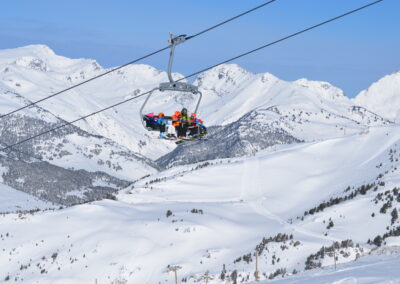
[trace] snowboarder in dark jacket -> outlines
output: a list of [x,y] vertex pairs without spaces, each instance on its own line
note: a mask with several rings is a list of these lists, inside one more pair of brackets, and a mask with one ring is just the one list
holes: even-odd
[[179,138],[185,138],[186,136],[187,131],[188,127],[190,124],[190,119],[188,115],[188,112],[186,108],[184,108],[181,110],[181,114],[179,118],[179,126],[177,127],[178,137]]

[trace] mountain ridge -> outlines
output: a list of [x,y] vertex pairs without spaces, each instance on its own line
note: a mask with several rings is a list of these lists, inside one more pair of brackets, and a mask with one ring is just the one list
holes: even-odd
[[[398,214],[400,199],[400,127],[391,121],[345,97],[342,91],[328,83],[301,79],[288,83],[268,73],[254,74],[236,65],[223,65],[200,75],[198,81],[204,94],[204,103],[199,115],[209,127],[209,140],[178,145],[157,138],[158,133],[149,133],[142,127],[138,112],[143,98],[21,145],[17,149],[42,158],[44,162],[36,162],[19,152],[3,152],[0,156],[0,194],[0,281],[52,283],[155,283],[172,281],[172,267],[179,267],[178,280],[187,283],[198,283],[211,278],[210,283],[252,283],[256,282],[255,263],[258,258],[260,279],[264,281],[290,276],[292,280],[327,279],[343,283],[343,271],[316,279],[324,271],[354,261],[354,265],[368,263],[368,254],[399,251],[400,221]],[[0,142],[10,144],[115,102],[140,94],[167,79],[166,73],[145,65],[135,65],[74,91],[0,120]],[[19,50],[20,60],[5,60],[0,56],[0,113],[4,113],[104,71],[101,65],[97,71],[91,61],[75,61],[70,73],[50,71],[59,63],[26,56]],[[183,106],[191,106],[197,99],[192,96],[179,96],[173,93],[154,93],[154,99],[145,111],[162,111],[169,113]],[[45,47],[38,47],[44,55],[53,56]]]

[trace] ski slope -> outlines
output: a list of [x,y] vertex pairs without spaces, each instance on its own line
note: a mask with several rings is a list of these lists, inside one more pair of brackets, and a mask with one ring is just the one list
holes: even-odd
[[[142,127],[138,112],[144,97],[78,123],[82,129],[103,137],[73,134],[54,138],[50,142],[62,148],[43,150],[45,158],[61,167],[105,172],[129,180],[139,180],[119,193],[116,200],[103,200],[62,209],[34,212],[29,210],[55,208],[50,205],[6,186],[0,186],[0,213],[24,211],[20,213],[0,214],[0,281],[35,283],[102,283],[170,283],[174,275],[167,268],[172,265],[180,265],[179,278],[189,283],[200,283],[207,272],[214,278],[208,283],[224,283],[231,281],[232,273],[237,272],[239,282],[254,282],[254,250],[270,238],[260,254],[260,273],[263,281],[281,268],[286,268],[285,280],[306,283],[312,279],[342,283],[355,280],[348,275],[353,275],[358,282],[396,280],[400,277],[395,273],[375,274],[374,270],[384,269],[377,262],[378,256],[366,258],[335,273],[329,273],[334,262],[332,255],[316,260],[325,268],[290,277],[293,270],[302,272],[307,266],[307,258],[336,241],[352,240],[356,245],[343,248],[338,253],[338,264],[348,263],[375,250],[372,239],[399,225],[398,219],[392,221],[391,212],[398,207],[398,200],[389,194],[399,185],[400,127],[383,118],[394,119],[396,102],[385,115],[385,98],[379,108],[373,108],[380,116],[368,110],[378,92],[390,98],[395,94],[395,83],[386,85],[387,77],[365,92],[366,100],[348,100],[341,90],[327,83],[302,79],[292,82],[283,81],[269,73],[253,74],[234,64],[225,64],[201,74],[195,81],[205,96],[200,114],[208,125],[229,125],[255,109],[264,114],[258,123],[276,125],[308,143],[274,146],[249,156],[229,159],[220,159],[176,167],[161,172],[147,159],[155,159],[175,149],[175,144],[157,139]],[[93,60],[65,58],[57,55],[48,47],[39,45],[0,51],[0,112],[5,113],[107,71]],[[146,65],[133,65],[67,93],[21,112],[24,116],[50,123],[60,122],[56,116],[71,120],[149,90],[167,79],[166,73]],[[182,97],[172,93],[156,94],[146,111],[170,113],[183,106],[191,107],[197,99],[192,96]],[[325,202],[355,192],[359,186],[374,183],[373,189],[312,214],[308,212]],[[385,239],[383,245],[388,247],[398,245],[398,237]],[[397,263],[397,258],[387,258],[389,268]],[[364,274],[364,263],[374,268]],[[381,213],[383,206],[391,202],[387,212]],[[368,109],[353,106],[359,102]],[[83,194],[78,187],[72,194]],[[131,157],[126,149],[138,154]],[[394,75],[388,79],[398,82]],[[63,156],[61,149],[70,153]],[[220,279],[223,271],[227,278]]]
[[[213,165],[191,172],[197,165],[192,165],[173,168],[143,180],[135,185],[138,194],[132,197],[150,201],[165,201],[188,202],[195,200],[204,202],[251,201],[261,202],[271,212],[287,218],[302,213],[310,204],[315,204],[335,194],[344,190],[347,186],[361,184],[373,180],[382,171],[375,167],[378,163],[387,149],[400,139],[400,127],[376,127],[353,135],[311,143],[305,143],[289,146],[274,146],[269,149],[261,151],[253,157],[238,159],[215,161]],[[152,190],[148,191],[146,183],[157,178],[165,180],[151,184]]]
[[[275,238],[280,234],[293,237],[269,242],[260,255],[260,272],[262,281],[279,268],[285,268],[290,281],[306,281],[317,276],[324,281],[341,281],[349,275],[344,268],[338,275],[324,275],[318,270],[290,277],[292,270],[302,272],[306,266],[306,258],[321,248],[350,238],[357,245],[338,249],[338,264],[348,263],[373,251],[376,246],[368,244],[367,240],[385,232],[386,226],[399,226],[399,219],[390,225],[390,212],[383,214],[379,213],[382,202],[374,203],[375,196],[400,185],[398,177],[398,161],[391,162],[390,152],[396,150],[395,158],[400,152],[400,128],[396,126],[371,128],[361,133],[324,141],[266,149],[250,157],[212,161],[192,165],[176,167],[143,179],[119,193],[117,201],[105,200],[54,211],[18,215],[12,214],[0,215],[0,251],[0,276],[29,283],[91,283],[97,279],[98,283],[171,283],[174,274],[167,271],[169,265],[181,265],[178,275],[189,283],[198,283],[207,272],[215,279],[208,283],[227,283],[219,278],[224,268],[227,276],[237,270],[239,280],[248,283],[254,280],[254,249],[265,238]],[[343,195],[346,188],[372,182],[382,173],[380,180],[386,182],[373,190],[312,215],[302,216],[305,211],[332,197]],[[334,260],[328,254],[322,261],[322,267],[333,266]],[[398,245],[398,237],[385,240],[387,246]],[[360,281],[371,281],[374,269]],[[326,228],[330,217],[335,224],[331,229]],[[371,260],[373,268],[380,269],[380,265]],[[398,279],[398,274],[392,273],[386,277]],[[249,254],[252,260],[247,263],[243,257]],[[362,269],[362,263],[356,261],[355,265]],[[378,215],[372,219],[371,212]]]
[[333,267],[308,272],[287,278],[257,282],[253,283],[265,283],[306,284],[328,283],[335,284],[341,283],[342,284],[356,284],[395,283],[399,283],[400,279],[400,272],[398,268],[400,264],[400,259],[399,255],[379,255],[381,256],[372,255],[360,260],[359,261],[339,266],[336,271]]
[[[229,264],[241,254],[251,250],[255,244],[266,232],[259,231],[261,227],[268,228],[268,233],[280,231],[281,223],[253,212],[247,204],[167,203],[133,205],[122,202],[104,201],[92,204],[78,206],[52,213],[35,214],[34,216],[24,216],[20,219],[10,215],[1,218],[1,230],[0,234],[4,235],[8,232],[12,237],[0,240],[0,248],[5,249],[0,258],[0,270],[2,277],[8,274],[13,278],[24,279],[30,283],[90,283],[98,279],[100,283],[115,283],[124,279],[131,283],[154,283],[171,280],[172,275],[166,271],[168,265],[180,264],[183,268],[180,275],[199,275],[208,270],[218,273],[222,268],[222,262]],[[312,241],[319,242],[321,238],[303,236],[308,242]],[[189,212],[194,208],[202,209],[204,214],[196,214]],[[308,253],[303,249],[296,255],[300,259]],[[172,210],[173,216],[166,218],[166,210]],[[19,271],[20,264],[29,266],[26,270]],[[58,253],[55,259],[51,257],[54,253]]]
[[0,213],[7,213],[21,211],[40,210],[49,209],[53,209],[57,207],[50,203],[42,201],[30,195],[12,188],[3,184],[0,184]]

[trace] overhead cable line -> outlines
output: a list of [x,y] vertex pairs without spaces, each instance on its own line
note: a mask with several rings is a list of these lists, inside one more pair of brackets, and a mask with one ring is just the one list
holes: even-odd
[[[0,119],[30,107],[71,90],[75,88],[102,77],[106,75],[121,69],[127,66],[138,62],[142,60],[157,54],[168,49],[172,46],[170,45],[162,48],[143,56],[117,67],[100,74],[77,84],[45,97],[36,101],[30,103],[24,106],[12,111],[2,115],[0,115]],[[185,39],[186,40],[192,39],[203,34],[212,30],[227,23],[235,20],[245,15],[255,11],[272,3],[278,0],[270,0],[260,5],[228,19],[220,23],[210,27],[195,34],[191,36],[186,36]]]
[[[38,161],[36,162],[45,162],[42,158],[36,157],[29,153],[10,148],[10,152],[16,152],[27,156],[36,160]],[[12,161],[18,162],[22,160],[18,159],[14,159],[6,155],[6,153],[1,153],[0,156],[0,158],[4,158],[9,160]],[[12,145],[10,145],[4,144],[8,147],[12,147]],[[3,151],[2,149],[1,151]]]
[[211,69],[218,66],[251,54],[260,50],[291,38],[311,30],[321,26],[339,19],[349,15],[357,12],[371,6],[383,1],[384,0],[377,0],[366,5],[350,11],[320,23],[315,25],[299,31],[287,36],[259,47],[257,48],[241,54],[232,58],[228,59],[224,61],[191,74],[185,77],[178,80],[176,81],[180,81],[194,76]]
[[220,23],[206,29],[191,36],[186,37],[186,40],[188,40],[198,36],[227,23],[237,19],[243,16],[261,8],[276,1],[277,0],[270,0],[272,1],[268,1],[258,6],[244,12],[238,15],[224,21]]
[[[192,77],[200,73],[204,72],[222,64],[223,64],[250,54],[265,48],[283,41],[303,33],[344,17],[364,9],[383,1],[384,0],[378,0],[345,13],[302,30],[292,34],[249,51],[241,54],[199,71],[182,78],[178,81]],[[90,117],[102,112],[126,103],[133,100],[149,94],[152,91],[148,91],[144,93],[119,102],[109,106],[76,119],[35,135],[8,146],[0,150],[1,151],[7,150],[11,148],[36,138],[72,124]]]

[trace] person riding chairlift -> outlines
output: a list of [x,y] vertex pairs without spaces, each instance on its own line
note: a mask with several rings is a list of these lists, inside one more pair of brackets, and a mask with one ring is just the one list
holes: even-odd
[[207,134],[207,130],[203,123],[204,122],[200,119],[198,119],[196,113],[192,113],[190,119],[191,124],[190,125],[190,131],[189,136],[193,136],[191,137],[198,136],[204,136]]
[[178,131],[180,124],[180,119],[181,113],[179,111],[175,111],[174,116],[173,114],[171,118],[172,120],[172,125],[175,129],[177,135],[175,136],[178,136]]
[[149,113],[144,116],[144,119],[146,123],[146,128],[150,129],[151,130],[158,130],[158,126],[157,123],[158,117],[153,114],[155,113]]
[[167,121],[165,119],[164,113],[160,112],[157,117],[156,123],[157,123],[158,128],[160,132],[159,138],[166,138],[166,134],[165,136]]
[[179,124],[176,128],[178,136],[178,138],[186,138],[186,136],[187,130],[191,122],[186,108],[183,108],[180,113],[179,120],[178,118]]

